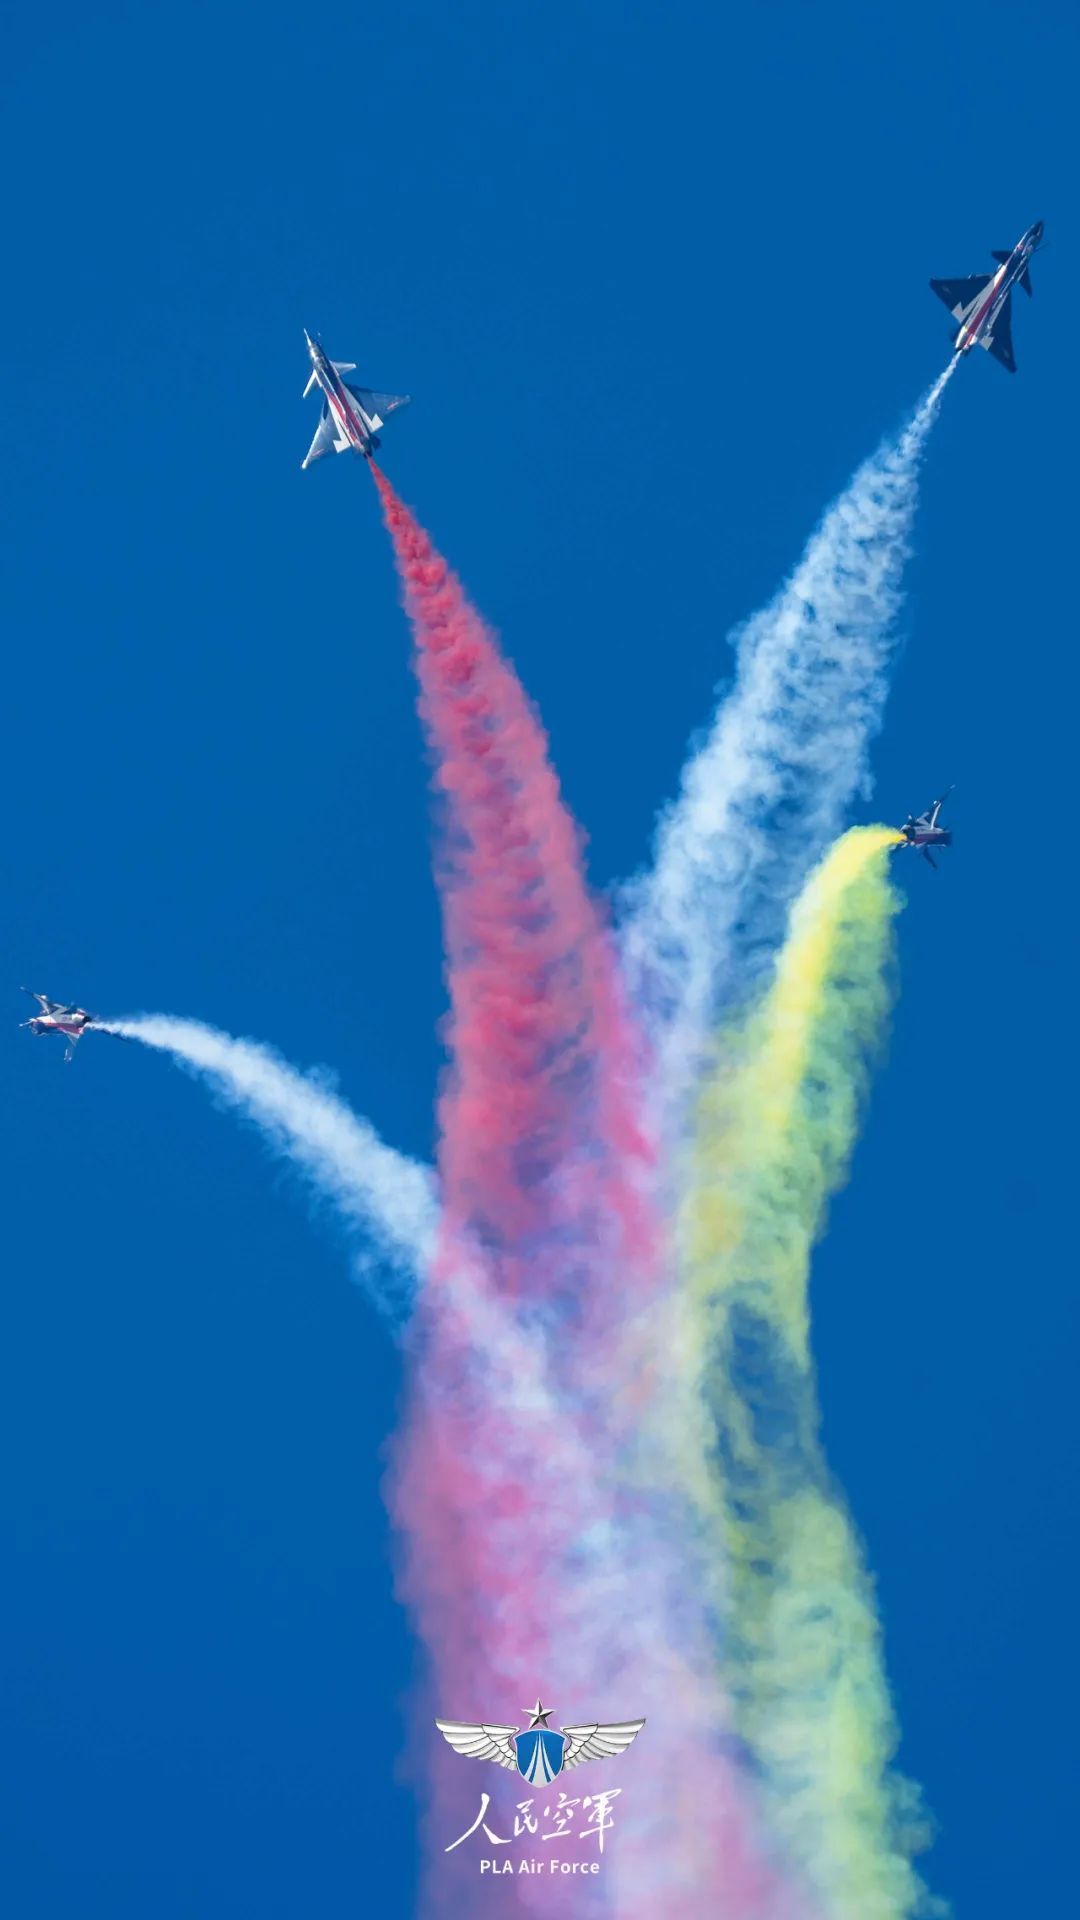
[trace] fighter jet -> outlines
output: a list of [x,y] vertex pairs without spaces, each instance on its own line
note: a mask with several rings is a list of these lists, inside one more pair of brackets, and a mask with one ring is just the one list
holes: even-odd
[[65,1062],[70,1062],[73,1057],[75,1045],[89,1026],[93,1025],[95,1017],[82,1008],[51,1001],[46,995],[22,987],[22,990],[39,1003],[41,1012],[20,1025],[29,1029],[33,1034],[62,1033],[66,1039]]
[[952,846],[952,830],[937,825],[943,802],[954,789],[950,787],[931,807],[916,817],[909,816],[903,827],[898,830],[904,837],[898,851],[907,846],[917,849],[936,871],[937,865],[929,850],[931,845]]
[[987,350],[1011,373],[1016,370],[1011,337],[1011,295],[1014,285],[1020,284],[1029,296],[1033,292],[1028,263],[1042,241],[1044,222],[1040,220],[1029,228],[1011,251],[995,250],[991,255],[999,265],[994,275],[977,275],[955,280],[931,279],[929,285],[948,307],[959,324],[953,339],[955,352],[965,355],[976,343]]
[[312,371],[304,391],[305,398],[316,385],[324,396],[320,423],[302,466],[303,470],[326,454],[351,449],[369,458],[380,443],[376,433],[390,413],[410,403],[410,396],[379,393],[349,384],[341,376],[355,369],[355,363],[335,363],[329,359],[317,337],[313,340],[305,328],[304,335],[312,365]]

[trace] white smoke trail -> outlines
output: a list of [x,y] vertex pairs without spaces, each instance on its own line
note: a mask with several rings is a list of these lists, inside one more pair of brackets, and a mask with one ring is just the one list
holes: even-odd
[[373,1259],[361,1257],[357,1266],[370,1294],[385,1313],[398,1314],[430,1259],[435,1240],[437,1207],[433,1178],[425,1168],[383,1144],[371,1127],[316,1078],[300,1073],[267,1048],[192,1021],[158,1014],[97,1023],[100,1029],[171,1054],[179,1064],[207,1080],[221,1099],[254,1122],[273,1149],[303,1171],[314,1188],[332,1203],[349,1226],[362,1232],[404,1284],[393,1294],[382,1284]]
[[684,768],[681,795],[660,820],[653,871],[630,887],[622,948],[637,1001],[651,1010],[659,1035],[659,1080],[676,1102],[687,1085],[701,1039],[719,1001],[746,985],[757,955],[779,930],[783,913],[806,873],[842,825],[845,807],[867,783],[867,747],[880,726],[895,617],[902,600],[901,581],[916,504],[919,461],[945,387],[957,364],[954,359],[920,402],[906,429],[863,464],[816,529],[795,572],[768,606],[749,620],[736,636],[737,672],[705,743]]

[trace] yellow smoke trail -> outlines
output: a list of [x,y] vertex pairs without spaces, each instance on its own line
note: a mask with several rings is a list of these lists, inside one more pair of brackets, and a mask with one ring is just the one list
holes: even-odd
[[706,1539],[724,1576],[725,1655],[738,1732],[754,1756],[778,1838],[804,1872],[827,1920],[904,1920],[927,1905],[910,1857],[926,1841],[915,1790],[890,1770],[898,1734],[886,1683],[873,1590],[850,1517],[825,1465],[809,1340],[808,1265],[830,1195],[846,1176],[871,1057],[888,1012],[893,917],[900,903],[889,879],[887,854],[901,836],[874,826],[842,836],[811,876],[795,906],[770,991],[738,1033],[725,1035],[700,1108],[692,1195],[683,1224],[692,1343],[699,1357],[698,1447],[705,1440],[705,1466],[686,1475]]

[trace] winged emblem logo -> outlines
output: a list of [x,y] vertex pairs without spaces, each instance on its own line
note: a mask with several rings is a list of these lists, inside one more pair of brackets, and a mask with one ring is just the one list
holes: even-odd
[[529,1784],[544,1785],[555,1779],[560,1773],[590,1760],[613,1757],[625,1751],[645,1724],[644,1719],[610,1724],[594,1723],[554,1730],[547,1725],[553,1709],[544,1707],[538,1696],[534,1708],[522,1710],[530,1717],[528,1729],[497,1725],[465,1723],[437,1719],[435,1725],[455,1751],[467,1757],[484,1760],[518,1772]]

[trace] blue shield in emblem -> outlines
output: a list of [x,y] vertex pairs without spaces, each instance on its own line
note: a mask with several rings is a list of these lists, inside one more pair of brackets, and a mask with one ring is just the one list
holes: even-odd
[[544,1785],[556,1778],[562,1769],[567,1737],[564,1733],[550,1731],[545,1728],[539,1728],[514,1735],[514,1744],[518,1771],[529,1784]]

